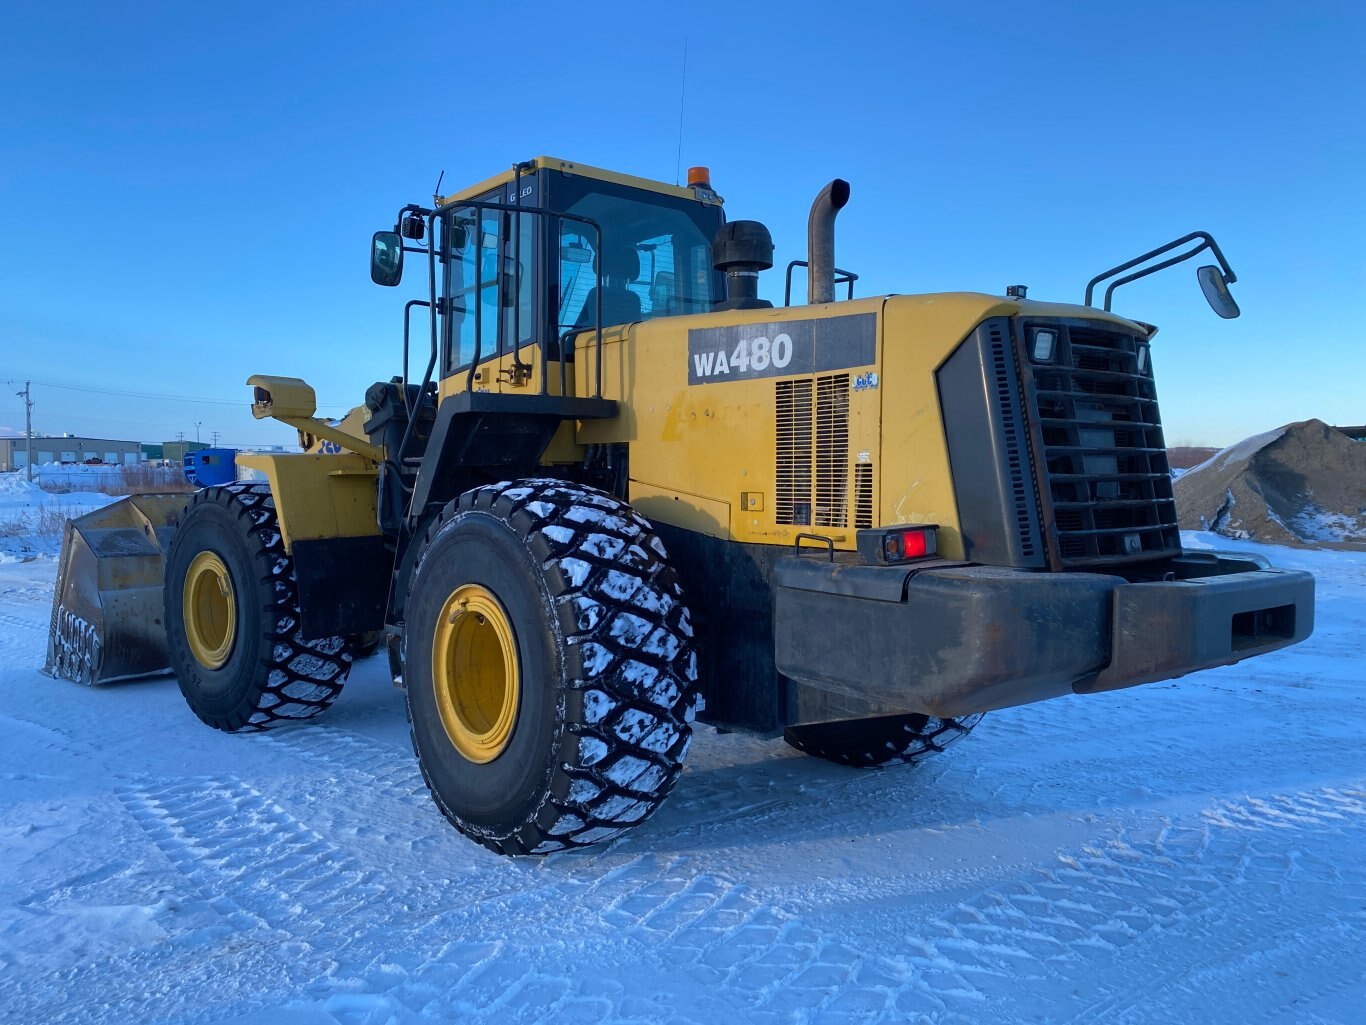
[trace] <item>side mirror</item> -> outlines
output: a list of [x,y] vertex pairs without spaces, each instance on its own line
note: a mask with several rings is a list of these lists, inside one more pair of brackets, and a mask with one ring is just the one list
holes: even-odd
[[397,285],[402,278],[403,266],[403,246],[402,239],[398,233],[391,231],[379,231],[374,233],[372,240],[371,265],[371,277],[373,282],[379,285],[388,287]]
[[1197,278],[1203,293],[1210,306],[1217,315],[1225,319],[1234,319],[1240,315],[1240,310],[1229,289],[1228,283],[1219,267],[1214,265],[1207,265],[1197,268]]

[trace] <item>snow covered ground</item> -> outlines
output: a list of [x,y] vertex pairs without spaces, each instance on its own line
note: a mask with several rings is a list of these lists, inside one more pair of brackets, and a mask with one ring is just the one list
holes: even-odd
[[265,736],[222,736],[197,723],[170,678],[92,689],[40,676],[55,567],[50,555],[18,562],[18,547],[0,548],[0,1013],[4,1023],[163,1022],[245,1025],[380,1025],[416,1021],[714,1023],[766,1022],[1145,1023],[1359,1023],[1366,1002],[1366,554],[1270,549],[1194,533],[1187,544],[1262,551],[1280,564],[1318,573],[1319,629],[1306,645],[1234,667],[1101,697],[1064,699],[991,715],[960,746],[917,770],[852,771],[801,756],[781,744],[701,729],[677,792],[646,825],[605,848],[536,860],[502,860],[450,830],[428,800],[409,747],[401,700],[376,658],[358,665],[337,705],[317,723]]

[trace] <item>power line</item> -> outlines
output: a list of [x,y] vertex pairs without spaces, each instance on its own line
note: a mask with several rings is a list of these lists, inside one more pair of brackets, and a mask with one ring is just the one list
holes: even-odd
[[[152,421],[143,419],[133,420],[77,414],[49,414],[49,420],[57,419],[68,421],[92,422],[106,424],[111,423],[145,427],[160,427],[177,429],[183,425],[183,421],[170,422],[160,421]],[[243,425],[235,425],[229,430],[224,430],[219,426],[212,428],[223,430],[223,433],[236,433],[244,431],[293,430],[286,425],[254,423]]]
[[[245,408],[250,405],[245,398],[236,400],[214,399],[198,397],[88,387],[42,381],[32,382],[43,387],[97,394],[146,399],[225,405]],[[335,409],[340,408],[352,408],[342,403],[323,403],[319,408]]]

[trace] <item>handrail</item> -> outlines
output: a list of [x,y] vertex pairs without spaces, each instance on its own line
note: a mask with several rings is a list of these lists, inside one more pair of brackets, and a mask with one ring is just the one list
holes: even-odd
[[[853,299],[854,282],[858,280],[859,274],[850,271],[834,268],[834,285],[844,284],[848,285],[847,299]],[[787,265],[785,281],[784,306],[791,306],[791,295],[793,271],[798,267],[809,267],[809,261],[793,260]]]

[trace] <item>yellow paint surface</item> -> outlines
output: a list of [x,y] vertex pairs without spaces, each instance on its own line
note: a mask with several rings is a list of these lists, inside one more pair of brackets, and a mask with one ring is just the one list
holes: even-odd
[[374,536],[380,533],[377,521],[377,469],[370,460],[355,454],[303,454],[280,455],[256,454],[237,456],[237,464],[264,473],[271,487],[285,548],[289,551],[294,541],[344,537]]

